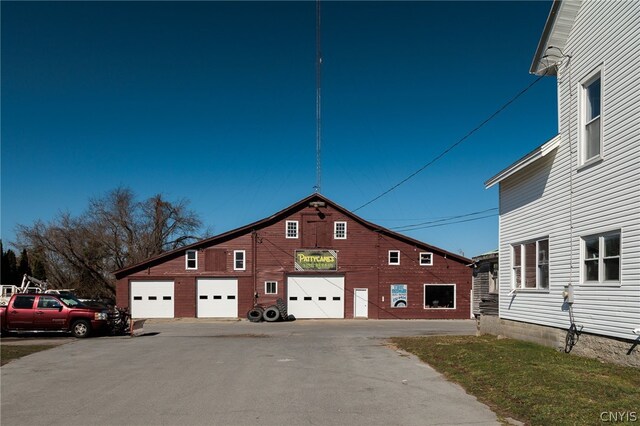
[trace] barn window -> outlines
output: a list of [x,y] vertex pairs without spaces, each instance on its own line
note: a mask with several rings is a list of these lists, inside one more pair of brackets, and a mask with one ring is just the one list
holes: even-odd
[[421,251],[419,261],[420,259],[420,265],[423,266],[432,266],[433,264],[433,254],[429,252],[422,252]]
[[338,221],[334,222],[334,239],[347,239],[347,222],[343,221]]
[[265,294],[277,294],[277,281],[266,281],[265,284]]
[[298,237],[298,221],[286,221],[286,238],[291,239],[297,239]]
[[456,288],[455,284],[424,284],[424,309],[455,309],[456,295],[455,296]]
[[234,251],[234,270],[240,270],[244,271],[246,269],[245,260],[245,250],[238,250]]
[[398,250],[389,250],[388,255],[388,264],[391,265],[400,265],[400,251]]
[[195,250],[188,250],[187,249],[185,258],[186,260],[186,269],[189,270],[196,270],[197,268],[197,251]]

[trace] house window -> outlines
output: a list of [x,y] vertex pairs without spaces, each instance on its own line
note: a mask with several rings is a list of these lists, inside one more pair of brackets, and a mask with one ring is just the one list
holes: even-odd
[[197,268],[197,251],[195,250],[188,250],[187,249],[185,258],[186,260],[186,269],[189,270],[196,270]]
[[602,86],[601,71],[599,68],[596,73],[591,75],[582,85],[581,98],[581,127],[580,135],[581,141],[580,145],[581,155],[581,161],[583,164],[591,160],[601,157],[602,145],[602,121],[601,117],[602,107]]
[[388,255],[388,264],[391,265],[399,265],[400,263],[400,251],[396,250],[389,250]]
[[341,221],[334,222],[334,239],[346,239],[347,237],[347,222],[342,221]]
[[424,309],[455,309],[456,295],[455,297],[456,289],[455,284],[424,284]]
[[519,244],[512,245],[512,288],[521,289],[549,289],[549,244],[548,239],[541,239]]
[[245,270],[245,250],[237,250],[235,251],[234,252],[234,270]]
[[286,238],[291,239],[297,239],[298,237],[298,221],[286,221]]
[[266,281],[265,284],[265,294],[277,294],[277,281]]
[[620,247],[621,235],[619,231],[585,237],[582,240],[582,253],[583,281],[587,283],[614,283],[619,284],[620,280]]
[[433,264],[433,254],[429,252],[422,252],[421,251],[419,260],[421,266],[432,266]]

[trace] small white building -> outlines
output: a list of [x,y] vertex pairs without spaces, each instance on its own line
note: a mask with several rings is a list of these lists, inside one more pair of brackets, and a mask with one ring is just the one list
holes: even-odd
[[617,345],[637,360],[640,329],[640,1],[555,1],[553,5],[532,63],[530,73],[557,77],[560,133],[484,183],[488,188],[499,183],[499,246],[500,294],[499,317],[504,326],[509,321],[536,325],[566,331],[570,326],[569,305],[562,296],[566,286],[573,286],[573,312],[575,323],[587,337],[607,337],[609,345]]

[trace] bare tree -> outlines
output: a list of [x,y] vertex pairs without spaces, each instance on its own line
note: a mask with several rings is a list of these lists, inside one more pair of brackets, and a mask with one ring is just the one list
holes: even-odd
[[139,202],[129,188],[116,188],[100,198],[90,200],[88,210],[76,218],[67,213],[61,214],[48,224],[38,221],[31,226],[19,225],[17,229],[18,241],[16,247],[41,253],[48,280],[56,288],[74,288],[79,295],[90,297],[113,297],[115,293],[115,281],[112,272],[168,250],[178,248],[198,239],[197,233],[201,227],[201,221],[195,213],[189,210],[187,201],[169,202],[160,195]]

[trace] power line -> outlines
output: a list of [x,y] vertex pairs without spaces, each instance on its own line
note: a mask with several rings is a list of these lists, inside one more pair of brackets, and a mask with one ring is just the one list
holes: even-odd
[[445,226],[454,224],[467,222],[479,220],[488,218],[498,216],[498,213],[488,215],[475,218],[473,218],[449,222],[445,223],[433,224],[419,227],[415,227],[407,230],[401,230],[404,231],[410,231],[429,228]]
[[542,79],[545,75],[541,75],[531,83],[527,87],[523,89],[477,126],[456,142],[450,146],[432,160],[410,175],[379,195],[352,211],[355,212],[372,203],[394,190],[417,175],[431,165],[443,157],[448,153],[467,139],[509,106]]
[[413,224],[389,228],[389,229],[394,230],[406,231],[414,228],[423,229],[421,228],[417,228],[423,225],[435,224],[436,223],[447,222],[452,220],[466,217],[473,216],[485,213],[492,211],[498,210],[498,208],[491,208],[486,210],[478,211],[461,215],[451,216],[435,220]]

